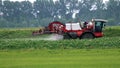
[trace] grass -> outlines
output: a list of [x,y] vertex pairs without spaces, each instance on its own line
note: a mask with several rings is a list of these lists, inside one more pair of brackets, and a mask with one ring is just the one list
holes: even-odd
[[63,49],[59,50],[61,49],[55,50],[48,50],[50,49],[44,50],[32,50],[28,49],[30,50],[11,50],[7,51],[9,50],[0,51],[0,68],[119,68],[120,66],[120,49],[91,49],[89,50],[83,49],[77,50],[79,49],[69,49],[61,50]]
[[116,48],[120,48],[120,44],[119,40],[120,42],[120,37],[113,37],[107,38],[109,37],[102,37],[104,38],[100,38],[88,40],[78,40],[80,39],[73,40],[63,40],[53,41],[47,40],[49,41],[45,40],[41,40],[40,38],[35,38],[31,39],[33,38],[25,39],[26,38],[22,39],[1,39],[0,42],[0,50],[9,49],[32,49],[30,48],[37,49],[97,49],[95,48],[99,49],[103,49]]
[[104,31],[103,30],[105,37],[116,37],[120,36],[120,26],[111,26],[107,27]]
[[0,29],[0,39],[9,39],[22,38],[32,38],[41,37],[39,38],[47,36],[45,35],[37,36],[33,36],[32,33],[34,31],[39,30],[39,28],[15,28],[17,29],[13,28],[15,29],[11,28],[10,29],[6,28],[7,29],[3,28],[5,29]]
[[0,29],[0,68],[120,68],[120,26],[116,26],[118,27],[107,27],[105,31],[104,32],[105,36],[104,37],[90,40],[81,40],[77,39],[73,40],[74,39],[68,40],[62,40],[54,41],[46,40],[42,40],[42,38],[49,36],[47,35],[37,36],[33,36],[31,35],[32,31],[37,30],[37,28],[33,28],[15,29]]
[[[0,39],[9,39],[22,38],[33,38],[40,37],[44,37],[47,35],[44,35],[40,36],[42,35],[38,36],[32,36],[32,32],[36,30],[39,30],[41,28],[15,28],[17,29],[13,28],[15,29],[11,28],[10,29],[6,28],[2,28],[4,29],[0,29]],[[115,27],[108,27],[103,31],[106,38],[107,37],[116,37],[120,36],[120,26],[115,26],[117,27],[113,26]]]
[[36,30],[36,28],[31,28],[15,29],[0,29],[0,48],[1,50],[8,49],[30,49],[28,48],[32,49],[30,48],[37,49],[46,49],[44,48],[51,49],[72,49],[70,48],[75,49],[92,49],[99,48],[97,49],[101,48],[103,49],[116,48],[120,48],[120,29],[119,29],[120,27],[116,26],[118,27],[107,27],[105,31],[104,32],[105,36],[104,37],[90,40],[81,40],[77,39],[73,40],[62,40],[54,41],[50,41],[42,40],[46,37],[47,39],[48,35],[32,36],[32,31]]

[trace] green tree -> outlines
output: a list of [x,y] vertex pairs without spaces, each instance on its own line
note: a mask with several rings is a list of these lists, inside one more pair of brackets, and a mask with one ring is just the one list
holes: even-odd
[[120,22],[119,17],[120,19],[120,11],[119,13],[120,9],[120,1],[118,0],[109,0],[109,2],[107,4],[107,16],[111,23],[109,24],[114,25],[115,25],[119,23]]
[[34,17],[32,13],[33,10],[32,3],[28,1],[25,1],[21,2],[22,7],[21,5],[21,11],[22,13],[21,18],[22,16],[25,22],[26,20],[27,25],[25,26],[30,26],[30,20],[33,20],[33,16]]

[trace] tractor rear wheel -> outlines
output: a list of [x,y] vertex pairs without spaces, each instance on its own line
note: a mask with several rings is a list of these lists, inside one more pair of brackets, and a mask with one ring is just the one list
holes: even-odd
[[84,33],[81,37],[81,39],[94,39],[96,37],[91,33]]
[[68,34],[64,34],[63,37],[65,39],[70,39],[70,36]]

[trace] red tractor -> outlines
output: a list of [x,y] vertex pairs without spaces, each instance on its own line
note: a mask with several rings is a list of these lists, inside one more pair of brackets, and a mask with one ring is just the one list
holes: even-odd
[[66,39],[74,39],[78,38],[83,39],[87,39],[85,38],[90,39],[100,37],[104,36],[103,35],[103,34],[102,30],[105,25],[105,24],[107,21],[108,20],[98,19],[93,19],[93,20],[89,22],[85,22],[83,23],[81,22],[77,23],[73,23],[69,22],[71,23],[62,24],[61,22],[57,21],[55,21],[49,24],[48,27],[45,27],[44,30],[41,30],[40,34],[44,34],[53,33],[62,34],[65,40]]

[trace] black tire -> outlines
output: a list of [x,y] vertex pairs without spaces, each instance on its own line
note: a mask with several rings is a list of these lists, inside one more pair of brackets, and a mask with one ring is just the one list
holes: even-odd
[[91,33],[85,33],[79,38],[84,39],[94,39],[96,37]]
[[65,39],[70,39],[70,36],[66,34],[64,34],[63,37]]

